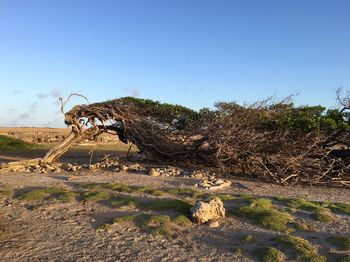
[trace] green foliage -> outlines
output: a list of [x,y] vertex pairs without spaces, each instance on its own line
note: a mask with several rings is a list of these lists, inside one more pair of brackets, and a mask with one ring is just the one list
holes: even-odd
[[87,201],[98,201],[105,200],[109,200],[114,196],[111,193],[102,191],[94,191],[92,192],[83,192],[81,195],[82,200]]
[[168,199],[170,200],[164,199],[158,199],[156,200],[145,203],[144,202],[141,206],[142,208],[148,210],[155,210],[159,211],[168,210],[172,210],[184,213],[187,213],[192,206],[186,202],[181,200],[173,199]]
[[203,195],[205,200],[208,201],[210,201],[214,199],[214,198],[218,198],[222,200],[222,201],[226,201],[237,200],[238,198],[232,195],[226,194],[210,194],[208,195]]
[[298,209],[309,211],[311,211],[314,213],[310,216],[314,219],[321,222],[333,222],[335,218],[334,217],[331,213],[330,210],[322,206],[322,204],[315,202],[308,201],[303,199],[280,199],[279,201],[287,205],[288,207]]
[[[149,231],[154,235],[160,235],[170,239],[172,238],[173,233],[171,229],[171,220],[169,216],[165,215],[154,215],[144,214],[140,214],[138,215],[129,215],[117,218],[112,222],[112,224],[121,223],[132,222],[137,226],[147,231]],[[103,224],[98,228],[101,229],[107,229],[109,228],[111,224],[105,223],[107,224]]]
[[79,183],[78,186],[84,189],[95,190],[99,190],[104,189],[111,190],[119,192],[124,192],[129,193],[133,192],[133,189],[128,186],[128,185],[120,183],[114,182],[111,182],[107,183]]
[[116,197],[112,199],[111,199],[109,203],[111,206],[116,207],[137,207],[139,203],[138,202],[136,199],[129,197]]
[[173,218],[172,218],[171,222],[175,224],[180,226],[187,227],[193,224],[192,223],[192,222],[187,216],[183,215],[179,215],[177,216]]
[[275,248],[271,247],[264,247],[255,251],[255,253],[259,259],[259,261],[266,262],[280,262],[284,261],[284,255],[282,252]]
[[40,146],[35,144],[28,143],[22,140],[2,135],[0,135],[0,150],[12,150],[31,149],[40,148]]
[[124,97],[116,100],[120,103],[127,104],[135,108],[139,108],[138,112],[146,116],[151,116],[155,118],[155,120],[167,123],[178,129],[184,129],[190,123],[200,120],[200,113],[189,108],[179,105],[175,105],[167,103],[162,103],[158,101],[154,101],[149,99],[145,99],[130,97]]
[[302,238],[289,235],[283,235],[285,236],[280,236],[275,239],[278,242],[282,244],[287,248],[292,248],[295,252],[298,260],[300,260],[310,262],[325,262],[326,258],[322,256],[318,253],[318,249],[314,246],[308,241]]
[[279,201],[285,204],[289,207],[297,209],[300,209],[308,211],[315,211],[323,209],[323,208],[320,204],[302,199],[281,199]]
[[161,196],[165,194],[166,193],[162,190],[154,188],[151,186],[143,186],[141,187],[137,186],[133,186],[129,188],[134,189],[138,192],[141,192],[147,194],[149,194],[155,196]]
[[67,202],[71,201],[75,199],[76,193],[68,190],[64,188],[48,187],[50,188],[46,188],[34,189],[22,192],[17,194],[16,198],[21,199],[19,200],[34,201],[48,201],[57,200],[63,202]]
[[179,196],[187,197],[191,197],[191,198],[195,197],[201,193],[199,190],[195,190],[190,188],[178,188],[176,189],[171,189],[167,191],[168,193]]
[[232,213],[240,217],[245,217],[251,219],[256,223],[264,227],[275,231],[279,231],[286,232],[290,230],[287,226],[287,223],[291,221],[291,216],[287,213],[276,210],[269,199],[252,199],[248,205],[244,205],[237,208],[233,209]]
[[134,215],[127,215],[125,216],[124,216],[114,219],[113,223],[122,223],[129,222],[133,222],[136,216]]
[[246,105],[240,105],[234,102],[219,102],[215,104],[215,109],[204,108],[198,111],[179,105],[159,102],[148,99],[144,99],[131,97],[125,97],[117,99],[95,104],[97,106],[114,104],[120,106],[125,106],[141,115],[161,123],[165,127],[181,130],[195,127],[204,129],[209,125],[215,123],[219,124],[227,122],[228,119],[238,125],[244,125],[264,131],[268,130],[272,131],[276,130],[291,131],[301,134],[312,132],[323,132],[328,133],[337,130],[346,130],[350,128],[349,123],[349,118],[350,114],[336,109],[328,110],[324,107],[320,105],[312,106],[296,106],[292,103],[288,102],[276,102],[268,99],[265,101],[259,102],[252,106]]
[[337,262],[350,262],[350,256],[348,255],[344,255],[346,256],[340,256],[337,260]]
[[215,117],[229,117],[236,120],[234,121],[238,124],[245,124],[260,130],[275,130],[296,131],[300,133],[319,132],[324,132],[328,133],[337,130],[346,130],[350,128],[348,118],[349,120],[348,113],[345,112],[341,113],[338,109],[327,110],[322,106],[303,106],[297,107],[292,103],[273,103],[270,105],[264,105],[252,107],[242,106],[236,103],[220,102],[215,104],[217,108],[217,112],[210,114]]
[[334,217],[328,209],[318,209],[320,210],[316,210],[312,215],[312,219],[313,218],[318,221],[323,222],[332,222],[336,219]]
[[346,251],[350,250],[350,239],[349,237],[333,236],[332,237],[328,237],[326,240],[330,243],[342,250]]
[[345,214],[350,215],[350,204],[346,203],[332,203],[328,205],[331,210],[334,211],[340,212]]
[[162,225],[161,225],[152,229],[152,233],[153,235],[157,235],[162,236],[168,239],[172,239],[173,231],[172,233],[171,228],[169,224],[164,224]]

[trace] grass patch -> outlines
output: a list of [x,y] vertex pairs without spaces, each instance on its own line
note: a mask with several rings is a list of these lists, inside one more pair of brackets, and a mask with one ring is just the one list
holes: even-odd
[[329,208],[333,211],[335,211],[340,212],[345,214],[350,215],[350,204],[346,203],[331,203],[333,204],[329,204]]
[[163,224],[167,224],[170,223],[171,220],[169,216],[167,215],[153,215],[145,214],[141,214],[139,215],[134,217],[133,222],[140,227],[154,226],[158,226]]
[[314,227],[312,225],[304,224],[306,223],[302,223],[298,222],[300,223],[295,222],[294,224],[293,222],[293,228],[294,228],[299,231],[306,232],[314,232],[316,231]]
[[322,207],[320,204],[302,199],[283,199],[279,201],[287,205],[288,207],[298,209],[309,211],[316,211],[320,209],[322,209]]
[[136,186],[129,187],[137,192],[148,194],[156,196],[161,196],[167,193],[162,190],[154,188],[151,186],[140,186],[142,187]]
[[104,231],[109,229],[110,228],[112,224],[110,223],[105,223],[100,225],[95,229],[99,230],[103,230]]
[[188,203],[184,201],[175,199],[169,199],[171,200],[165,199],[159,199],[157,200],[152,201],[145,203],[143,203],[140,207],[147,210],[154,210],[159,211],[168,210],[172,210],[184,213],[187,213],[192,206]]
[[81,195],[81,199],[84,201],[93,201],[110,200],[112,197],[113,199],[113,195],[110,192],[100,191],[95,191],[91,192],[83,192]]
[[[167,239],[171,239],[173,234],[172,230],[171,229],[171,220],[169,216],[165,215],[154,215],[144,214],[140,214],[138,215],[130,215],[122,217],[117,218],[112,222],[115,223],[119,223],[132,222],[137,226],[153,234],[154,235],[160,235],[166,237]],[[109,226],[107,226],[108,230]]]
[[134,191],[134,190],[127,185],[125,184],[114,182],[111,182],[107,183],[80,183],[78,184],[80,188],[91,190],[101,190],[105,189],[106,190],[110,190],[120,192],[130,193]]
[[343,237],[336,236],[332,237],[329,237],[326,239],[327,241],[328,242],[335,246],[341,250],[346,251],[350,250],[350,238],[348,237]]
[[335,218],[328,209],[322,208],[324,209],[321,209],[315,210],[315,212],[310,216],[314,219],[321,222],[332,222],[336,219]]
[[164,237],[168,239],[172,239],[172,237],[173,233],[171,229],[170,224],[164,224],[159,226],[158,226],[153,229],[151,231],[153,235],[159,235]]
[[129,222],[133,222],[133,221],[135,217],[135,215],[129,215],[125,216],[114,219],[113,223],[122,223]]
[[237,216],[241,217],[245,217],[253,220],[257,224],[269,229],[276,231],[287,232],[289,229],[286,224],[292,220],[291,216],[287,213],[276,210],[269,199],[251,199],[249,205],[241,206],[237,208],[233,209],[232,213]]
[[191,226],[192,224],[192,222],[187,216],[183,215],[179,215],[177,216],[173,218],[172,218],[171,222],[179,226],[186,227]]
[[329,209],[325,208],[321,203],[313,202],[302,199],[283,199],[279,201],[284,203],[290,208],[308,211],[310,211],[314,213],[310,216],[314,219],[321,222],[332,222],[336,219],[335,218],[331,213]]
[[202,196],[205,196],[203,197],[205,201],[210,201],[216,198],[218,198],[223,201],[226,201],[237,200],[238,198],[232,195],[226,194],[207,194]]
[[[175,223],[173,218],[173,220],[167,215],[158,215],[142,214],[137,215],[129,215],[121,217],[116,218],[110,223],[104,223],[97,228],[103,230],[108,230],[113,224],[126,223],[134,223],[138,227],[154,235],[158,235],[168,238],[166,239],[171,239],[173,234],[172,229],[172,223],[176,224]],[[180,218],[181,221],[183,222],[184,220]]]
[[16,198],[21,199],[19,200],[34,201],[48,201],[57,200],[63,202],[68,202],[74,200],[76,196],[76,193],[68,190],[64,188],[52,187],[48,188],[35,189],[18,194]]
[[173,195],[184,197],[188,197],[193,198],[197,196],[201,193],[199,190],[197,190],[189,188],[179,188],[177,189],[173,189],[167,190],[167,192]]
[[346,255],[344,256],[340,256],[337,260],[337,262],[350,262],[350,256]]
[[119,208],[120,207],[137,207],[139,203],[138,202],[136,199],[129,197],[117,197],[119,198],[115,198],[111,199],[109,203],[111,206]]
[[280,262],[284,261],[284,255],[282,252],[275,248],[271,247],[264,247],[255,251],[255,255],[258,257],[259,261],[266,262]]
[[0,150],[12,150],[31,149],[40,148],[40,146],[36,144],[28,143],[22,140],[6,136],[2,135],[0,135]]
[[288,235],[283,235],[285,236],[280,236],[275,239],[275,240],[283,245],[287,248],[292,248],[296,254],[296,258],[299,260],[310,262],[325,262],[326,258],[322,256],[318,253],[318,249],[314,246],[308,241],[302,238]]

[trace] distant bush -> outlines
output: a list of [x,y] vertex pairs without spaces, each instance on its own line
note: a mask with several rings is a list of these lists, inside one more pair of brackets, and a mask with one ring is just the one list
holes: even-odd
[[211,112],[211,115],[222,116],[233,118],[237,124],[243,124],[257,129],[263,131],[272,131],[276,130],[287,131],[295,131],[303,133],[308,133],[314,131],[327,133],[338,130],[348,130],[350,129],[348,112],[342,112],[336,109],[328,110],[322,106],[301,106],[297,107],[292,103],[278,103],[267,106],[258,107],[254,106],[242,106],[235,103],[220,102],[216,104],[217,112]]

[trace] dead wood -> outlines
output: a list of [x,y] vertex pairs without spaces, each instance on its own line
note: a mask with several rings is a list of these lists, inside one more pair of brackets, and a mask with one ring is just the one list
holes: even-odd
[[[217,104],[218,110],[214,112],[209,110],[199,113],[180,106],[172,106],[147,100],[141,100],[130,98],[123,98],[105,102],[86,105],[77,105],[65,114],[65,123],[72,127],[72,133],[59,145],[50,150],[43,159],[34,161],[42,161],[48,163],[58,160],[60,156],[66,152],[73,143],[83,138],[94,140],[101,134],[105,132],[114,133],[122,142],[134,144],[148,158],[154,161],[170,164],[182,164],[208,166],[220,168],[224,173],[242,177],[283,184],[310,184],[344,186],[350,186],[350,165],[349,150],[350,132],[346,130],[339,130],[335,132],[321,132],[315,129],[307,133],[291,129],[275,129],[261,128],[260,120],[273,116],[278,111],[289,110],[289,107],[282,103],[271,105],[266,101],[250,107],[240,107],[231,103],[223,103]],[[0,171],[8,169],[8,167],[0,166]]]

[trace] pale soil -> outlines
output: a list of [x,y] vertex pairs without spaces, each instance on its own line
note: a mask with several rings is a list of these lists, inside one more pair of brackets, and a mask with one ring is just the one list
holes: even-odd
[[[178,230],[172,240],[150,234],[130,223],[114,225],[109,231],[99,231],[95,228],[111,219],[133,212],[142,212],[138,209],[126,210],[117,209],[97,202],[74,201],[69,203],[45,202],[38,204],[18,200],[12,197],[0,196],[0,223],[3,219],[5,232],[0,234],[0,261],[258,261],[253,252],[258,248],[264,246],[274,246],[281,248],[271,239],[281,234],[255,225],[248,219],[238,218],[231,215],[220,221],[219,228],[211,228],[207,225],[195,225]],[[133,185],[150,185],[156,188],[192,188],[199,180],[182,177],[151,177],[144,174],[128,173],[119,173],[101,170],[94,173],[86,171],[58,174],[6,173],[0,174],[0,185],[13,189],[15,193],[24,189],[42,187],[66,187],[74,190],[77,182],[106,182],[113,181]],[[237,195],[247,194],[265,197],[279,196],[319,201],[350,203],[350,189],[341,188],[282,186],[264,183],[240,180],[231,178],[233,186],[221,192]],[[337,255],[341,253],[350,255],[350,252],[339,251],[324,240],[330,236],[350,236],[350,216],[335,213],[336,221],[332,223],[323,223],[312,220],[307,212],[298,212],[294,215],[297,220],[316,228],[318,232],[295,232],[291,234],[303,237],[319,247],[321,254],[326,256],[329,261],[336,261]],[[0,163],[44,156],[47,151],[47,149],[0,152]],[[76,146],[61,158],[62,162],[88,163],[90,159],[89,153],[93,146]],[[93,162],[106,155],[113,157],[126,155],[127,146],[118,144],[117,150],[112,150],[110,145],[96,146],[92,158]],[[253,243],[242,244],[242,238],[250,234],[257,240]],[[138,198],[158,198],[150,195],[137,194]],[[238,255],[233,252],[235,248],[241,248],[244,254]],[[288,257],[287,261],[292,261],[290,252],[282,249]],[[168,212],[152,212],[152,214],[171,214]],[[35,129],[29,132],[38,132],[42,130]]]
[[[0,127],[0,135],[4,135],[23,140],[27,142],[36,143],[57,143],[61,142],[64,138],[68,136],[71,131],[71,128],[57,128],[35,127]],[[114,143],[118,141],[116,136],[105,133],[98,137],[98,142],[103,143]]]
[[[195,225],[178,232],[174,239],[170,241],[160,236],[153,236],[131,224],[116,225],[109,231],[97,231],[96,227],[114,217],[121,216],[127,212],[96,203],[73,202],[69,203],[45,203],[38,206],[31,203],[3,197],[0,201],[2,215],[5,221],[7,233],[0,238],[0,256],[3,261],[115,261],[257,261],[251,252],[260,246],[272,246],[277,245],[270,240],[279,233],[264,229],[253,224],[249,220],[232,217],[220,221],[220,228],[210,228],[206,225]],[[68,172],[62,175],[52,174],[41,175],[37,174],[11,173],[0,175],[0,183],[16,190],[31,187],[40,187],[59,186],[74,188],[74,182],[97,182],[116,181],[131,185],[150,185],[161,188],[191,187],[198,180],[181,177],[150,177],[146,175],[131,173],[117,173],[110,171],[99,171],[93,174],[85,171],[73,177]],[[283,187],[275,185],[245,181],[233,180],[233,186],[224,192],[232,194],[252,194],[262,196],[285,196],[305,198],[311,200],[317,200],[337,202],[350,202],[349,190],[337,188],[299,187]],[[350,216],[336,214],[337,221],[331,224],[316,222],[308,218],[303,220],[312,224],[320,231],[316,233],[292,233],[303,237],[315,244],[322,246],[321,253],[333,261],[329,252],[331,247],[324,241],[327,236],[340,234],[350,236]],[[252,235],[257,239],[255,243],[242,244],[242,238],[247,235]],[[234,247],[239,247],[244,250],[242,256],[236,256],[233,252]]]

